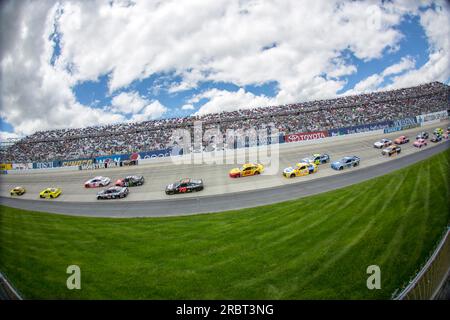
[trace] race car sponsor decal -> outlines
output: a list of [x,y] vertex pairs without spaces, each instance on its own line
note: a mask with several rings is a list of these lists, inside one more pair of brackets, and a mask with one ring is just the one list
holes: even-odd
[[300,141],[313,140],[320,139],[328,137],[328,132],[326,131],[318,131],[316,132],[305,132],[301,133],[289,134],[285,136],[285,142],[296,142]]

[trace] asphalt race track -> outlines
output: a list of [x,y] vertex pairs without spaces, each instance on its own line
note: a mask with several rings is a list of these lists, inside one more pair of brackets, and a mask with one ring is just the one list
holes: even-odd
[[[448,121],[436,124],[390,134],[371,134],[367,136],[351,135],[314,143],[293,143],[279,145],[279,166],[276,174],[263,173],[263,175],[233,179],[228,177],[228,171],[237,164],[194,164],[182,165],[173,163],[169,160],[131,167],[127,167],[80,171],[61,171],[35,172],[28,174],[14,174],[2,176],[0,183],[0,204],[8,206],[29,210],[72,215],[105,217],[120,217],[171,216],[213,212],[252,207],[303,197],[343,187],[373,178],[401,168],[427,158],[450,147],[449,141],[443,141],[435,144],[431,142],[420,150],[411,145],[419,131],[431,132],[438,127],[447,128]],[[313,153],[328,153],[333,161],[347,155],[358,155],[361,159],[360,166],[339,172],[331,169],[329,164],[320,165],[317,173],[307,176],[287,179],[280,174],[286,166],[292,166],[302,158]],[[143,175],[146,180],[144,186],[131,188],[129,196],[125,199],[97,201],[95,196],[99,189],[87,189],[83,187],[83,182],[97,175],[109,176],[113,182],[120,177],[132,174]],[[167,196],[163,191],[166,185],[184,177],[203,178],[206,190],[197,193]],[[401,135],[407,135],[412,141],[402,146],[402,152],[397,156],[389,158],[381,155],[381,150],[373,148],[373,143],[384,137],[393,139]],[[38,199],[38,192],[47,187],[61,187],[64,193],[58,198],[50,200]],[[28,189],[26,194],[19,198],[9,197],[9,190],[18,184]]]

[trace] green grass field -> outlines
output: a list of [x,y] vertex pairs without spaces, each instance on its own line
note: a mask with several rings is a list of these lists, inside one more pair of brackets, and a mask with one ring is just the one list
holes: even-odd
[[[250,209],[213,214],[170,218],[147,218],[117,219],[73,217],[23,211],[1,206],[0,221],[0,268],[26,298],[155,299],[389,299],[394,291],[409,280],[426,260],[448,224],[450,216],[449,177],[450,155],[447,151],[409,167],[372,180],[342,189],[303,199]],[[66,267],[73,264],[80,265],[82,289],[69,291],[66,287]],[[366,268],[373,264],[381,266],[381,290],[368,290],[366,286]]]

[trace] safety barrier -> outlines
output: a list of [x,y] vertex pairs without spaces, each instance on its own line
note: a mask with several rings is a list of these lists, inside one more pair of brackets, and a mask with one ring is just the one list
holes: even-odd
[[437,298],[438,295],[441,289],[450,276],[450,227],[448,227],[445,234],[435,250],[424,266],[415,277],[394,299],[397,300],[430,300]]

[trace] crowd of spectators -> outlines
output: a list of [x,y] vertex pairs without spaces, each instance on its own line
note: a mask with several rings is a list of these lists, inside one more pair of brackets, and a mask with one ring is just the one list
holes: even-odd
[[25,162],[88,158],[101,155],[117,154],[164,149],[173,143],[171,137],[175,129],[187,129],[192,132],[194,121],[202,121],[203,130],[217,128],[224,134],[228,129],[243,130],[253,128],[257,130],[271,126],[275,127],[282,134],[317,131],[404,118],[449,109],[449,86],[438,82],[434,82],[414,87],[367,94],[347,96],[326,100],[321,100],[267,107],[263,107],[180,118],[163,119],[134,123],[124,123],[73,129],[62,129],[37,132],[24,138],[0,152],[2,162]]

